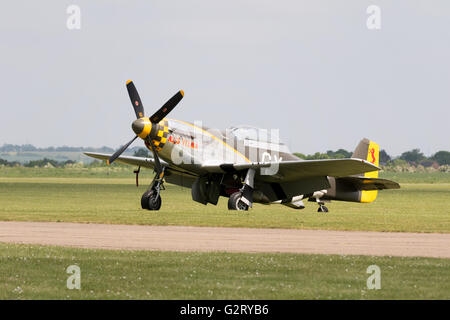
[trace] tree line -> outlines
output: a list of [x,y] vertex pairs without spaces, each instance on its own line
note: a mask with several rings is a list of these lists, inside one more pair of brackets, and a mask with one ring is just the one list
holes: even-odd
[[[385,165],[394,164],[400,160],[404,161],[409,164],[415,166],[420,165],[427,167],[437,164],[438,165],[450,165],[450,151],[439,151],[427,158],[419,149],[414,149],[409,151],[403,152],[400,156],[395,158],[390,156],[383,148],[379,154],[379,161],[381,165]],[[293,153],[297,156],[302,159],[308,160],[321,159],[331,159],[350,158],[353,153],[344,149],[339,149],[335,151],[330,150],[325,153],[317,152],[313,154],[307,155],[300,153]]]
[[[30,144],[19,145],[7,144],[3,144],[0,148],[0,152],[15,152],[19,153],[28,152],[91,152],[114,153],[115,149],[105,146],[97,148],[93,147],[79,147],[61,146],[57,147],[49,146],[51,147],[42,148],[36,147]],[[141,148],[139,147],[134,147],[129,149],[134,151]]]

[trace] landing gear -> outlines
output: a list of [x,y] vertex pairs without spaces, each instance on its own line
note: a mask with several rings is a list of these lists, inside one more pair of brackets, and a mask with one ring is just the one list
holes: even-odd
[[243,201],[242,200],[242,196],[241,192],[236,192],[232,194],[231,193],[228,203],[228,209],[231,210],[247,211],[249,208],[249,206]]
[[246,211],[252,206],[253,202],[254,179],[255,173],[255,169],[249,168],[247,172],[242,188],[238,191],[231,194],[228,203],[228,210],[237,210]]
[[323,199],[323,197],[327,194],[327,190],[322,190],[314,192],[311,196],[310,194],[308,202],[309,201],[316,202],[319,206],[318,210],[316,211],[319,212],[325,213],[329,212],[328,208],[325,205],[326,202],[330,202],[331,201],[327,199]]
[[141,202],[141,206],[143,209],[152,210],[159,210],[161,206],[162,202],[160,195],[154,190],[148,190],[142,195]]
[[141,205],[142,209],[153,210],[160,210],[162,202],[160,195],[160,191],[165,189],[163,185],[164,167],[161,174],[157,174],[153,180],[148,190],[142,195],[141,200]]

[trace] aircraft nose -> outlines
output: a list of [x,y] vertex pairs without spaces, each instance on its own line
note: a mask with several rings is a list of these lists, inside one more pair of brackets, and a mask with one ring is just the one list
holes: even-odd
[[135,133],[138,136],[143,139],[145,139],[150,133],[152,125],[148,118],[139,118],[141,119],[134,120],[132,124],[132,129]]

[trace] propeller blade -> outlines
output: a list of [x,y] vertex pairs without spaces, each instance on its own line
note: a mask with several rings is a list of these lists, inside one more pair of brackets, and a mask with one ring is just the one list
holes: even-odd
[[140,98],[136,88],[134,84],[130,79],[126,83],[127,90],[136,115],[137,119],[144,117],[144,109]]
[[152,140],[151,139],[150,143],[153,154],[154,159],[155,163],[155,168],[158,175],[158,176],[160,175],[162,171],[162,167],[160,162],[158,152],[157,152]]
[[126,144],[123,146],[112,155],[107,161],[107,163],[108,165],[115,161],[129,146],[132,142],[138,138],[138,136],[136,136]]
[[183,98],[184,94],[183,90],[181,90],[178,92],[171,98],[156,112],[150,117],[150,121],[153,123],[157,123],[163,119],[168,113],[170,113],[181,100]]

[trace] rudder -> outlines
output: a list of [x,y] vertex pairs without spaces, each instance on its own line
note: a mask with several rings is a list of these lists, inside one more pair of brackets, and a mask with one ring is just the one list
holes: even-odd
[[[353,153],[352,158],[356,158],[366,160],[374,165],[379,166],[379,145],[376,143],[366,138],[363,138],[358,145]],[[360,202],[367,203],[373,202],[376,199],[378,191],[376,190],[362,190],[361,193]],[[372,178],[378,178],[378,171],[373,171],[367,172],[362,176]]]

